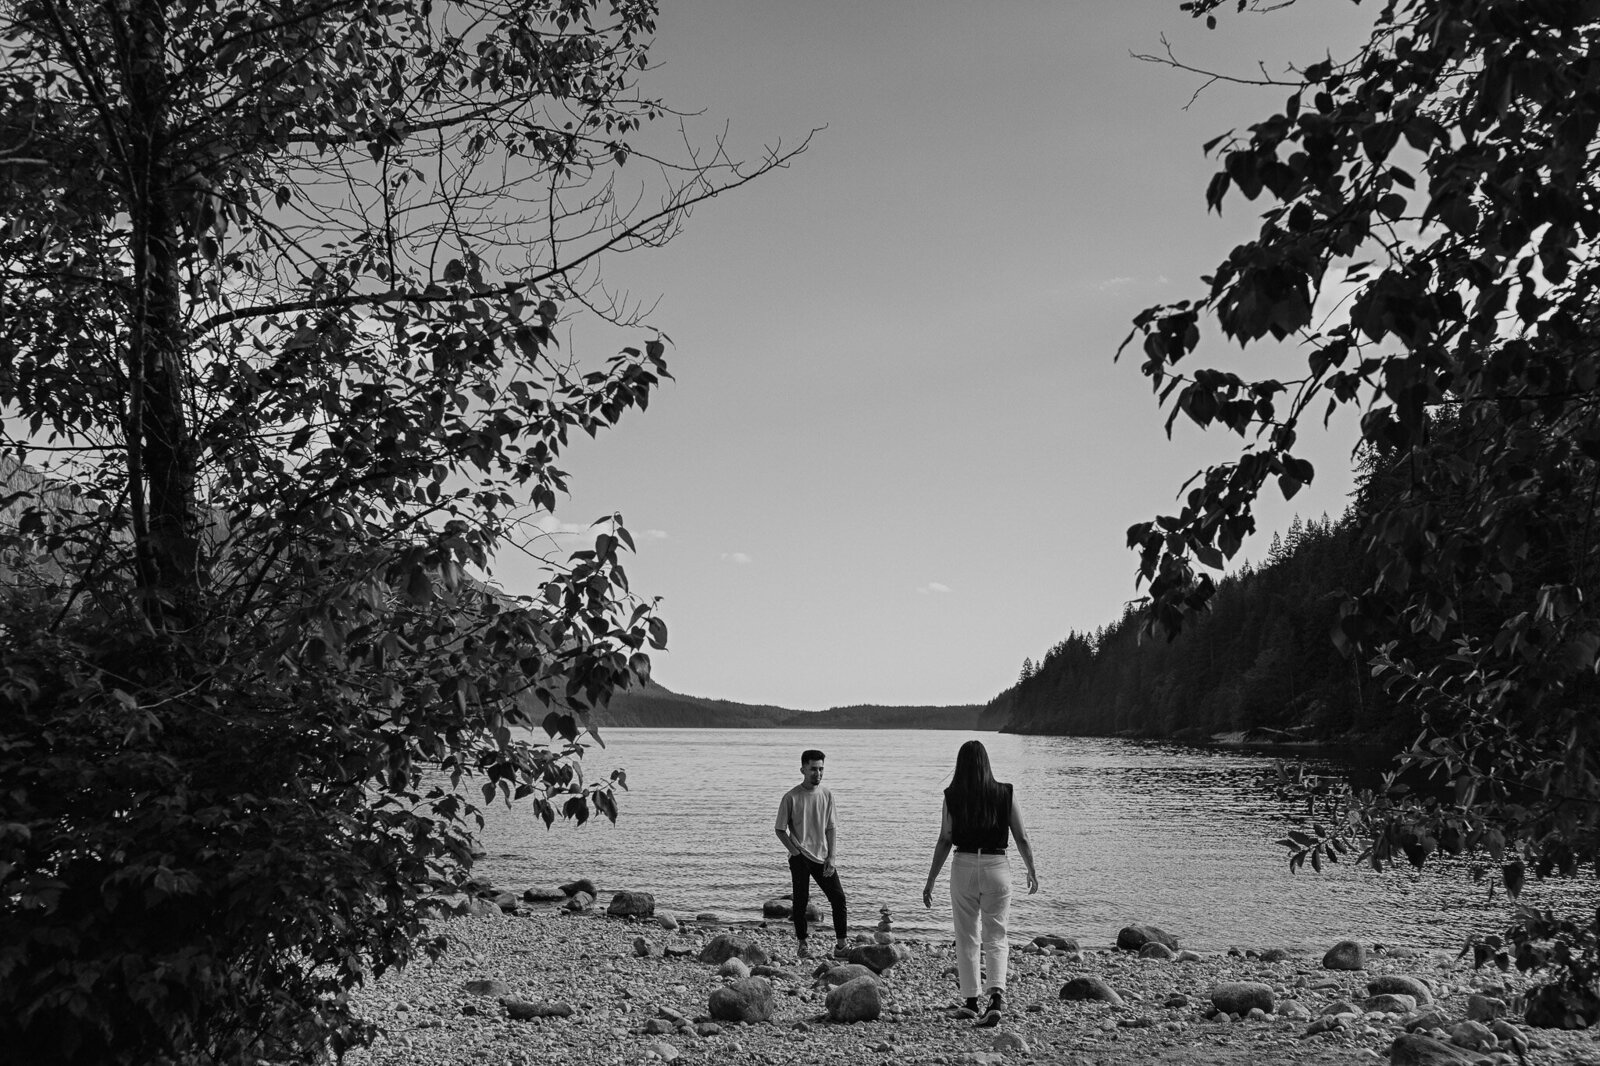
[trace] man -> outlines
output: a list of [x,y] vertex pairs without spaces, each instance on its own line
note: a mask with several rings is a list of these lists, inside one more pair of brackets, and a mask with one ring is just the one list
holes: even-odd
[[834,952],[840,955],[847,946],[847,923],[846,900],[834,863],[835,828],[833,799],[829,790],[821,785],[825,756],[821,750],[808,749],[801,754],[802,782],[785,794],[780,803],[774,830],[788,852],[792,886],[793,921],[801,960],[812,957],[807,942],[807,912],[811,880],[815,879],[831,905],[836,942]]

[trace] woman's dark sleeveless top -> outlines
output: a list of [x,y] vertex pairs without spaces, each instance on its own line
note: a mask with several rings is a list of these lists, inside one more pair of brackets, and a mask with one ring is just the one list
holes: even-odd
[[[1012,804],[1012,784],[999,782],[997,794],[986,798],[982,805],[972,805],[955,802],[950,787],[944,793],[952,824],[952,844],[959,849],[980,849],[998,850],[1005,849],[1009,843],[1009,823]],[[977,810],[969,810],[969,806],[977,806]]]

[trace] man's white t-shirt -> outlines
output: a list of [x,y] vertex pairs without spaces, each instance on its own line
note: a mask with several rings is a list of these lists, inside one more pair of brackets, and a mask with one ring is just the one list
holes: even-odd
[[811,790],[800,783],[785,794],[780,803],[774,828],[781,833],[787,827],[806,858],[818,863],[825,863],[828,852],[826,832],[834,827],[834,805],[831,793],[825,786],[819,785]]

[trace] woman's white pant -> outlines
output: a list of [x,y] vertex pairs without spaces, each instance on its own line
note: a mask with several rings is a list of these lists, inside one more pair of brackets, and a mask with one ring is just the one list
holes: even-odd
[[960,993],[963,999],[980,995],[980,925],[981,930],[982,964],[987,989],[1005,989],[1009,952],[1007,934],[1011,881],[1008,855],[986,855],[956,852],[953,858],[950,882]]

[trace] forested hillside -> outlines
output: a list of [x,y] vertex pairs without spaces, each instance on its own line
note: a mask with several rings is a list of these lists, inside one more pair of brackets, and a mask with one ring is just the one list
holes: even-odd
[[708,699],[674,692],[654,683],[615,694],[607,707],[597,710],[593,716],[601,727],[772,728],[880,729],[908,728],[929,729],[977,729],[981,707],[977,705],[947,706],[895,706],[853,705],[814,712],[766,705],[748,705],[731,701]]
[[1133,605],[1122,618],[1094,633],[1071,633],[1037,662],[1026,661],[1018,683],[992,700],[981,717],[987,726],[1012,732],[1084,735],[1131,735],[1199,740],[1220,733],[1285,731],[1299,737],[1324,739],[1349,735],[1404,734],[1414,723],[1403,721],[1357,657],[1343,657],[1331,638],[1348,591],[1365,587],[1364,564],[1352,517],[1339,520],[1295,521],[1285,538],[1274,537],[1266,562],[1257,567],[1247,566],[1220,582],[1211,610],[1172,642],[1140,636],[1142,618]]

